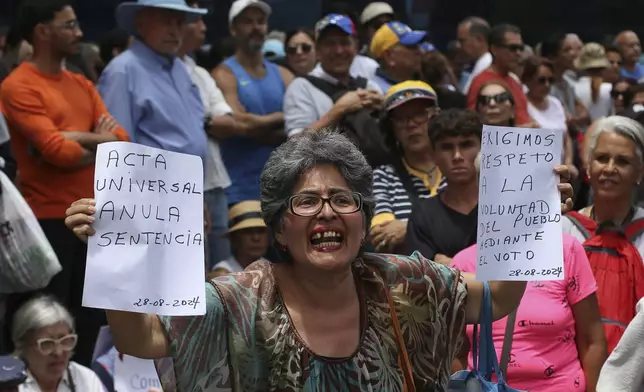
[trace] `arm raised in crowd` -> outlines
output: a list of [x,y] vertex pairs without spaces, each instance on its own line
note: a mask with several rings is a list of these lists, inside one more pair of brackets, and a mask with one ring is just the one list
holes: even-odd
[[80,143],[65,136],[48,116],[48,114],[38,91],[26,86],[11,85],[8,89],[5,85],[0,91],[1,100],[8,124],[13,130],[23,135],[46,162],[54,166],[70,169],[85,166],[93,163],[94,155],[91,151],[83,147]]
[[[518,307],[526,287],[526,282],[514,281],[494,281],[489,283],[492,299],[493,320],[498,320],[506,316]],[[466,312],[466,322],[472,324],[478,323],[480,318],[481,304],[483,293],[483,282],[477,281],[474,274],[463,273],[464,278],[468,288],[468,298]],[[564,165],[557,165],[554,169],[555,173],[560,176],[560,182],[557,186],[563,202],[561,206],[561,213],[563,214],[569,211],[573,208],[573,190],[572,186],[569,182],[571,177],[570,172],[568,167]]]
[[237,81],[235,76],[226,65],[221,65],[213,71],[213,76],[217,84],[221,90],[227,102],[233,111],[235,119],[239,122],[240,126],[234,129],[235,135],[244,136],[251,138],[261,143],[265,143],[271,141],[267,134],[275,133],[284,140],[285,136],[283,131],[284,121],[284,117],[282,112],[278,112],[265,115],[259,115],[248,113],[239,101],[237,90]]
[[[120,311],[106,310],[107,317],[116,348],[121,353],[142,358],[152,359],[170,356],[169,343],[159,319],[157,315]],[[67,211],[67,217],[65,221],[67,227],[72,228],[75,234],[87,243],[87,236],[95,233],[91,225],[94,221],[93,215],[96,211],[95,202],[90,199],[82,199],[73,203]]]

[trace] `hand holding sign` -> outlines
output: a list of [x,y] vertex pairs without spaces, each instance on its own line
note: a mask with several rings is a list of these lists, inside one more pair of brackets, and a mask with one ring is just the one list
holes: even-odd
[[479,185],[479,205],[477,249],[477,280],[507,280],[526,281],[563,279],[563,250],[561,225],[561,200],[557,189],[558,177],[552,170],[560,161],[563,142],[561,132],[529,129],[484,126],[482,135],[481,166]]
[[141,391],[146,392],[158,391],[161,392],[161,384],[155,368],[153,360],[142,359],[125,355],[120,355],[115,359],[114,378],[114,388],[116,392],[137,392]]
[[86,276],[83,297],[83,306],[166,315],[200,315],[205,313],[204,295],[205,289],[203,218],[203,174],[202,163],[199,157],[165,151],[132,143],[114,142],[99,145],[96,157],[95,186],[95,221],[92,226],[96,233],[89,238]]

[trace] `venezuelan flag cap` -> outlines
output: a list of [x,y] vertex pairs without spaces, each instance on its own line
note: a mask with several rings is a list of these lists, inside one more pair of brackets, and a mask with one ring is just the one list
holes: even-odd
[[385,97],[384,107],[385,111],[389,111],[409,101],[419,99],[426,100],[429,106],[438,106],[438,102],[436,94],[433,88],[427,83],[420,81],[406,81],[392,86],[388,91]]
[[376,32],[370,44],[370,51],[375,58],[379,59],[384,53],[395,45],[400,44],[406,46],[419,46],[427,36],[427,32],[423,31],[414,31],[409,26],[397,21],[392,21],[381,26]]
[[329,28],[333,27],[340,30],[349,35],[353,36],[357,36],[357,31],[354,24],[352,20],[346,16],[332,13],[327,15],[316,23],[315,30],[315,36],[316,40],[320,38],[321,33]]

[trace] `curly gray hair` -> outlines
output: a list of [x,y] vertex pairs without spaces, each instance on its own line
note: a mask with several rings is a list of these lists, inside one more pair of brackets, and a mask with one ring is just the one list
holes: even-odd
[[327,128],[321,130],[305,132],[289,139],[273,152],[266,163],[260,177],[260,196],[262,216],[267,226],[277,232],[281,225],[283,215],[287,209],[286,201],[293,193],[294,187],[304,173],[321,164],[330,164],[336,166],[352,191],[360,193],[363,198],[363,215],[367,223],[371,221],[374,211],[374,202],[372,190],[372,170],[364,156],[356,146],[346,137],[336,130]]

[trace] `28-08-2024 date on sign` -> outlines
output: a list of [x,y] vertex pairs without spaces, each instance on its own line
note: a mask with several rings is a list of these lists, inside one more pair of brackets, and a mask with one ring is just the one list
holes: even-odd
[[522,276],[526,277],[533,276],[551,276],[554,278],[560,278],[563,272],[563,267],[554,267],[556,268],[542,269],[541,270],[535,269],[530,269],[524,270],[520,269],[510,270],[508,275],[511,277],[518,277]]
[[192,306],[195,310],[200,302],[200,297],[198,296],[191,299],[183,300],[173,299],[175,300],[169,300],[161,299],[153,300],[146,298],[139,298],[137,302],[133,303],[134,306],[141,307],[147,306],[158,307],[181,307]]

